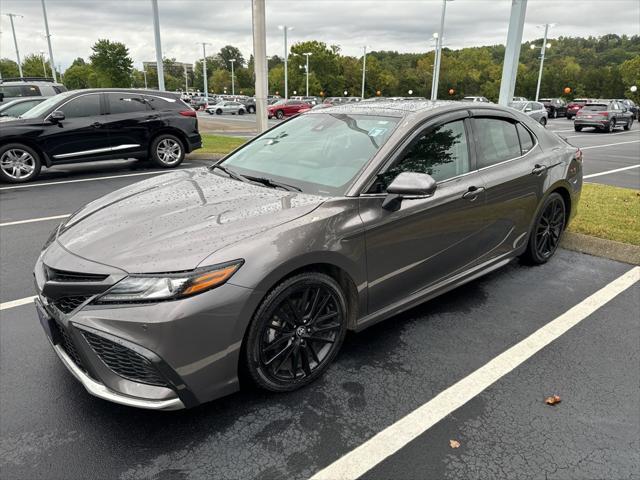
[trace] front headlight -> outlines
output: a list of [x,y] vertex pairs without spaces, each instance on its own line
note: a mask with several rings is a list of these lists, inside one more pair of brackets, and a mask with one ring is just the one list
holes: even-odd
[[95,301],[99,304],[114,303],[147,302],[173,300],[201,293],[224,284],[242,265],[242,259],[227,263],[183,273],[148,275],[129,275],[112,287],[104,294]]

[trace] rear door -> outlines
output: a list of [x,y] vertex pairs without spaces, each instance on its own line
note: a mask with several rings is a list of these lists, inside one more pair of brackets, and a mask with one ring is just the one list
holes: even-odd
[[[468,133],[468,111],[444,117],[435,124],[421,127],[380,172],[366,194],[360,195],[360,213],[365,230],[369,294],[369,312],[374,312],[428,287],[449,276],[473,266],[478,258],[483,256],[487,240],[483,238],[486,219],[484,189],[481,175],[475,171]],[[382,208],[386,188],[400,172],[417,172],[430,174],[438,183],[435,193],[429,198],[403,199],[397,212]]]
[[114,92],[105,93],[107,111],[104,117],[104,127],[108,132],[112,143],[113,153],[122,152],[123,156],[146,150],[148,145],[151,132],[158,127],[161,121],[157,112],[153,110],[149,103],[143,95],[138,94]]
[[53,163],[58,163],[85,158],[94,158],[99,159],[111,153],[111,141],[107,130],[104,126],[105,116],[103,94],[98,92],[79,95],[58,106],[57,110],[61,111],[65,114],[65,119],[56,123],[47,123],[47,127],[43,137],[43,147],[48,153]]
[[545,181],[548,169],[553,167],[546,159],[534,136],[528,128],[508,115],[497,111],[488,114],[486,110],[473,112],[474,116],[472,121],[476,150],[477,164],[486,189],[487,210],[489,217],[488,228],[491,233],[484,238],[491,238],[491,244],[487,246],[488,259],[504,255],[519,247],[526,241],[531,219],[543,195]]

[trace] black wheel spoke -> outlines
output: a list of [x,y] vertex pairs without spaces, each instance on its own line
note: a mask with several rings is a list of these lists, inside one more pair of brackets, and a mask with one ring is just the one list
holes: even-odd
[[335,330],[340,328],[341,324],[337,322],[333,322],[320,326],[314,328],[314,333],[332,331],[330,330]]
[[321,337],[311,336],[306,340],[310,341],[322,343],[333,344],[334,342],[334,340],[329,339]]
[[312,313],[312,318],[310,322],[312,324],[316,323],[320,315],[320,314],[326,306],[331,297],[329,293],[320,303],[317,309],[315,314]]
[[316,352],[311,342],[308,342],[307,345],[307,349],[311,357],[316,363],[316,365],[320,364],[320,361]]
[[289,342],[291,336],[283,336],[273,341],[264,347],[265,348],[262,350],[266,352],[278,347],[283,344]]
[[[289,352],[284,356],[283,362],[287,358],[289,353],[291,352],[292,346],[293,345],[288,345],[276,354],[269,360],[265,362],[264,362],[267,366],[274,362],[274,361],[280,357],[286,352]],[[276,370],[277,371],[282,363],[280,363]]]
[[279,372],[284,363],[289,359],[291,355],[295,348],[293,344],[290,344],[285,350],[287,351],[286,355],[283,356],[277,366],[274,370],[275,373]]
[[311,370],[309,362],[309,356],[308,352],[306,348],[302,348],[304,349],[301,349],[300,354],[302,366],[303,371],[306,376],[311,375]]

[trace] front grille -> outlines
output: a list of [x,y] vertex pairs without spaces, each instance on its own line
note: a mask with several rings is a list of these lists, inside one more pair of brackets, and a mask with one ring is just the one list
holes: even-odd
[[96,353],[105,364],[116,374],[127,379],[138,382],[152,385],[167,386],[166,382],[160,375],[149,359],[126,347],[95,334],[83,330],[83,335]]
[[70,335],[62,325],[55,321],[52,321],[52,328],[57,330],[57,335],[60,340],[60,344],[62,348],[65,352],[78,367],[82,370],[86,372],[86,370],[78,353],[74,343]]
[[55,308],[66,314],[72,312],[88,299],[91,297],[89,296],[69,296],[65,297],[62,297],[58,299],[51,301]]
[[46,273],[48,280],[60,282],[98,282],[103,281],[109,276],[107,275],[64,271],[45,266]]

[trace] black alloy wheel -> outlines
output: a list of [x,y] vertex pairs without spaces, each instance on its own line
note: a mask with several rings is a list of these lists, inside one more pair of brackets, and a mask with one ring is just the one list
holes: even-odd
[[300,274],[286,280],[273,289],[260,306],[249,329],[245,351],[246,355],[248,373],[257,385],[267,390],[278,392],[291,391],[310,383],[322,374],[336,355],[343,341],[347,326],[347,310],[345,297],[338,283],[327,275],[315,272],[309,272]]
[[542,126],[546,126],[547,122],[547,119],[545,117],[541,117],[539,122]]
[[524,256],[530,263],[537,264],[542,264],[547,262],[555,253],[559,245],[566,221],[566,209],[564,200],[560,194],[553,192],[546,200],[539,214],[529,239],[529,243]]

